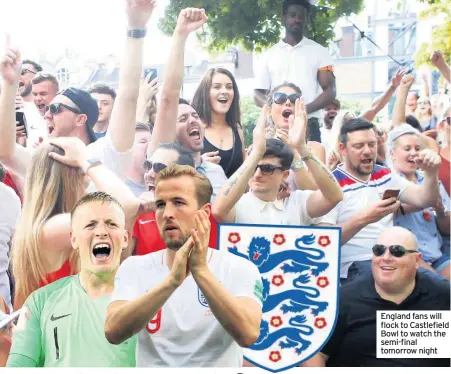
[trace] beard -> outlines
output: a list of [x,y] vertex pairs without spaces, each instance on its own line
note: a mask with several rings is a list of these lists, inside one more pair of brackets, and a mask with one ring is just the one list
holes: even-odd
[[183,235],[179,238],[169,239],[164,238],[164,235],[163,238],[165,243],[168,249],[175,250],[173,251],[178,251],[186,242],[191,236],[192,235]]
[[21,97],[26,97],[31,94],[32,90],[32,84],[30,83],[26,85],[25,85],[22,92],[20,93]]
[[374,170],[375,163],[374,159],[373,162],[371,170],[368,171],[364,170],[360,167],[360,163],[356,164],[358,165],[350,164],[352,170],[356,172],[358,174],[365,177],[372,174]]

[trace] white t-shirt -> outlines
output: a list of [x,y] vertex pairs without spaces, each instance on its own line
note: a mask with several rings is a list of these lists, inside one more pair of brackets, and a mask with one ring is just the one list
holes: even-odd
[[[335,224],[341,224],[349,220],[358,213],[364,210],[374,203],[380,201],[385,190],[390,189],[400,189],[399,199],[402,200],[402,194],[407,187],[413,184],[396,174],[386,167],[376,166],[368,181],[362,181],[347,173],[341,164],[332,172],[342,188],[344,195],[343,200],[326,216],[326,220]],[[389,214],[377,222],[369,224],[361,230],[345,244],[341,248],[341,278],[347,278],[348,269],[354,261],[360,261],[369,260],[373,258],[372,248],[380,234],[389,227],[393,226],[393,214]]]
[[[257,84],[255,88],[260,89],[270,90],[285,82],[290,82],[295,84],[301,89],[306,105],[315,100],[322,92],[321,87],[318,82],[317,75],[319,69],[333,65],[332,59],[327,49],[310,39],[304,37],[296,46],[292,46],[286,43],[282,40],[269,49],[261,56],[262,60],[256,76]],[[321,119],[321,111],[317,111],[309,114],[309,118],[315,117]]]
[[21,204],[19,198],[12,188],[0,182],[0,290],[6,303],[9,305],[11,304],[10,285],[8,276],[6,272],[7,272],[9,265],[9,258],[8,254],[9,250],[9,245],[14,230],[19,220],[21,212]]
[[[224,329],[210,310],[207,302],[191,274],[170,297],[147,327],[139,333],[137,349],[137,367],[241,367],[243,358],[242,349]],[[170,271],[166,262],[166,249],[143,256],[130,257],[122,263],[116,276],[115,285],[111,302],[122,300],[134,300],[158,285],[169,276]],[[249,261],[225,251],[210,249],[207,255],[208,267],[218,281],[235,297],[248,297],[262,305],[259,297],[254,294],[256,286],[262,281],[257,267]]]
[[307,191],[296,190],[290,194],[290,196],[282,200],[278,200],[271,202],[266,202],[258,198],[251,192],[244,194],[235,206],[236,215],[234,223],[241,224],[261,224],[278,225],[301,226],[316,225],[322,223],[327,223],[327,216],[312,219],[307,212],[306,204],[308,198],[314,191]]
[[48,138],[48,129],[47,122],[40,113],[33,101],[31,102],[24,102],[24,107],[23,109],[27,123],[28,134],[27,141],[27,148],[33,148],[34,144],[38,141],[39,137],[46,139]]

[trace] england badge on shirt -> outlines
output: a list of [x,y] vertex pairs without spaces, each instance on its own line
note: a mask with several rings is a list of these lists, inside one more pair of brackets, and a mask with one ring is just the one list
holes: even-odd
[[222,224],[219,227],[219,248],[251,261],[259,268],[262,279],[261,295],[263,300],[263,316],[260,327],[260,336],[252,346],[244,350],[245,359],[252,364],[273,372],[279,372],[297,366],[311,358],[320,351],[331,335],[335,326],[338,312],[339,268],[341,228]]

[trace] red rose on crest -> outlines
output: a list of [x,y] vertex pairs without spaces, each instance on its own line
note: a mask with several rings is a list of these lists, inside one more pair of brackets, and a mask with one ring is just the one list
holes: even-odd
[[425,210],[423,212],[423,216],[426,221],[431,221],[432,219],[432,217],[429,211]]
[[327,322],[326,322],[325,318],[320,317],[315,319],[315,324],[314,322],[315,327],[321,329],[327,326]]
[[280,352],[278,351],[271,351],[269,357],[269,358],[272,362],[276,362],[280,361],[282,357],[281,356]]
[[327,247],[331,242],[330,238],[328,237],[330,236],[320,236],[318,240],[318,244],[323,247]]
[[280,327],[283,323],[283,322],[281,318],[282,317],[276,316],[274,317],[272,317],[271,320],[270,324],[274,327]]
[[277,245],[283,245],[286,241],[286,240],[283,234],[276,234],[273,239],[273,243]]
[[330,284],[327,277],[319,277],[317,281],[317,286],[321,288],[325,288],[326,287]]
[[228,241],[232,243],[233,244],[234,244],[238,243],[241,239],[239,233],[231,232],[233,233],[230,233],[228,237]]
[[284,283],[284,279],[283,276],[279,275],[274,275],[276,276],[273,276],[272,280],[272,284],[276,286],[280,286]]

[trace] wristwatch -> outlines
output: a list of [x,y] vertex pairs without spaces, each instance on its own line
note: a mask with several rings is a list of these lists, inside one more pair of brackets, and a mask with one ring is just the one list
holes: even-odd
[[302,159],[296,159],[298,160],[294,160],[290,168],[294,172],[302,169],[306,166],[305,165]]
[[102,163],[100,159],[96,158],[91,158],[93,159],[88,159],[84,165],[83,165],[82,169],[85,174],[87,174],[90,168],[96,166],[101,165]]
[[132,30],[127,30],[127,36],[133,38],[144,38],[146,35],[146,29],[130,29]]

